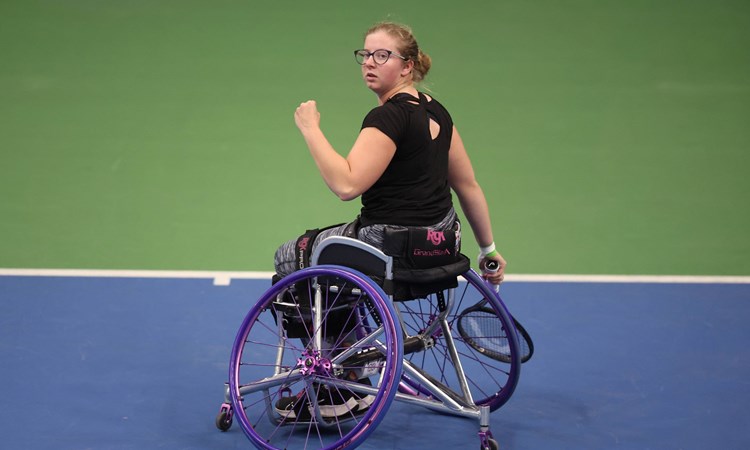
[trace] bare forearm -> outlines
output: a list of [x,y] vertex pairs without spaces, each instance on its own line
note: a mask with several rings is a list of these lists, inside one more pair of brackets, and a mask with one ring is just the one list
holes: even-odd
[[317,103],[313,100],[301,103],[295,112],[295,122],[306,142],[312,156],[326,184],[336,195],[345,200],[351,199],[350,192],[351,169],[347,160],[336,152],[320,129],[320,114],[317,109]]
[[348,161],[342,156],[336,152],[323,133],[319,128],[304,130],[302,134],[321,175],[329,188],[340,198],[347,200],[351,199],[350,193],[351,189],[351,183],[349,182],[351,170]]
[[479,246],[486,246],[490,244],[494,241],[489,213],[489,209],[483,192],[481,188],[478,184],[473,184],[472,186],[464,189],[460,192],[456,192],[463,212],[467,218]]

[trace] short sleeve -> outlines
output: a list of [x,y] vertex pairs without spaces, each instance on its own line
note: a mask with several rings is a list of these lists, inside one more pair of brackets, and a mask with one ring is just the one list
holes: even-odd
[[407,112],[403,109],[392,103],[386,103],[386,104],[375,108],[369,112],[362,122],[362,129],[372,127],[378,129],[391,139],[397,145],[401,141],[407,128],[408,122]]

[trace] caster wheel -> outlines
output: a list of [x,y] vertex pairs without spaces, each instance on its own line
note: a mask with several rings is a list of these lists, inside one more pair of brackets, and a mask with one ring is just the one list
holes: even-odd
[[232,424],[233,420],[232,416],[231,411],[226,409],[222,409],[217,416],[215,424],[218,429],[223,432],[229,430]]
[[499,450],[499,446],[498,442],[495,439],[492,438],[488,439],[488,447],[484,447],[480,450]]

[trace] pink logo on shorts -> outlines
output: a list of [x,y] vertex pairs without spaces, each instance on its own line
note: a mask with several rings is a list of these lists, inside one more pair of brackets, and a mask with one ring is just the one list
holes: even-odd
[[429,240],[432,244],[436,246],[440,244],[441,242],[445,241],[445,237],[443,232],[441,231],[437,231],[429,229],[427,231],[427,240]]

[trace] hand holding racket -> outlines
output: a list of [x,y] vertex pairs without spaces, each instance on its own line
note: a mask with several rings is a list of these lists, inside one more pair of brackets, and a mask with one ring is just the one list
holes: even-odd
[[[500,263],[495,260],[488,260],[485,264],[483,270],[484,273],[488,273],[492,274],[497,273],[500,269]],[[495,292],[499,292],[499,283],[495,284],[488,280],[493,287]],[[503,280],[504,276],[502,273],[500,276],[500,282],[504,281]]]
[[486,247],[480,247],[480,251],[478,259],[479,266],[482,271],[483,278],[494,285],[498,285],[503,282],[505,267],[507,263],[496,249],[494,242],[492,244]]

